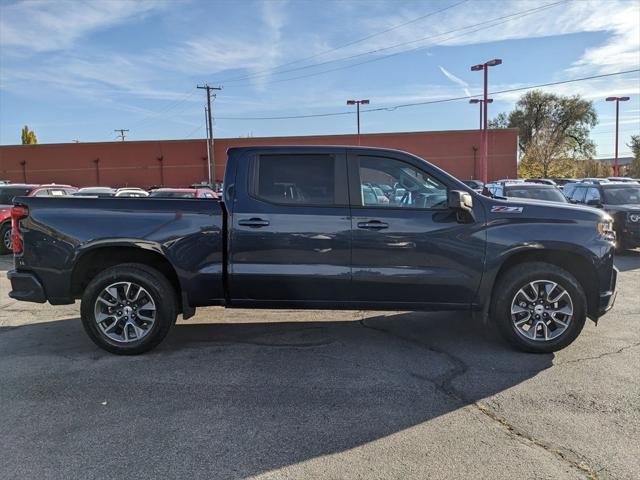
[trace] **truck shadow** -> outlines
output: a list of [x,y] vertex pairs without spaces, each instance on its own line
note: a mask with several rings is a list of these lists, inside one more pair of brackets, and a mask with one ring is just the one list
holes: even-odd
[[[91,478],[149,475],[149,465],[158,465],[157,476],[176,477],[196,471],[212,478],[243,478],[356,447],[424,423],[525,381],[552,365],[553,355],[528,355],[511,350],[493,333],[461,313],[405,313],[389,315],[366,315],[360,322],[354,321],[186,325],[176,325],[163,345],[147,355],[120,358],[95,348],[85,336],[79,321],[68,320],[0,330],[0,400],[5,406],[0,434],[12,448],[9,462],[2,468],[6,477],[28,468],[36,478],[52,464],[71,469],[77,452],[82,450],[83,464],[91,467]],[[71,470],[58,472],[61,477],[74,476]],[[45,417],[48,427],[38,427]],[[135,449],[121,447],[135,444]]]

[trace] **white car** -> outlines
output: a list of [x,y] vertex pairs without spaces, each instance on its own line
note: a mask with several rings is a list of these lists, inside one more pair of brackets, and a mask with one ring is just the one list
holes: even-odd
[[116,192],[115,197],[148,197],[150,193],[140,188],[135,188],[119,188]]

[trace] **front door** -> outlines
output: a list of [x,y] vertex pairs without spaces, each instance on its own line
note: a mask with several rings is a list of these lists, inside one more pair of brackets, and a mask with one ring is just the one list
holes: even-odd
[[248,182],[237,182],[232,217],[230,255],[230,295],[238,303],[267,302],[275,306],[309,306],[348,300],[350,282],[351,226],[348,199],[347,170],[344,149],[337,148],[332,150],[323,149],[323,154],[295,153],[288,149],[281,153],[273,152],[257,155],[238,167],[242,177],[247,178]]
[[385,308],[459,308],[469,306],[480,283],[485,253],[485,233],[482,227],[481,208],[477,206],[476,222],[460,223],[455,212],[447,207],[448,183],[447,177],[415,157],[399,154],[350,154],[349,163],[352,215],[352,281],[353,299],[360,303]]

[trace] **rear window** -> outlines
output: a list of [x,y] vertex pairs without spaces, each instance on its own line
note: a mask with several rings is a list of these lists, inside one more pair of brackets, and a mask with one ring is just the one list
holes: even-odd
[[14,197],[29,195],[28,194],[31,192],[32,188],[8,187],[0,188],[0,204],[7,205],[11,205]]
[[333,156],[317,154],[307,155],[289,154],[287,155],[261,155],[254,164],[252,192],[254,196],[273,203],[307,205],[330,205],[335,203],[335,161]]

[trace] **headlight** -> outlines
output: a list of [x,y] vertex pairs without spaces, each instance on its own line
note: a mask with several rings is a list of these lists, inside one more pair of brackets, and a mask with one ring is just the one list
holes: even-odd
[[640,222],[640,213],[630,213],[628,216],[629,221],[633,223],[637,223]]
[[610,241],[615,241],[615,233],[613,229],[613,221],[610,219],[604,219],[597,223],[597,228],[600,235],[603,239]]

